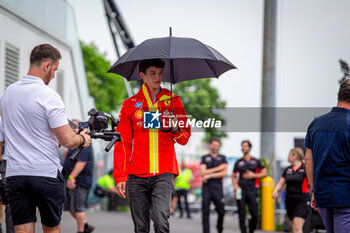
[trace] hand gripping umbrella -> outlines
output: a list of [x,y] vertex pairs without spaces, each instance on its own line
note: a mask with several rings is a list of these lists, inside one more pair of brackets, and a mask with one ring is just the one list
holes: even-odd
[[190,80],[205,78],[217,78],[225,72],[231,69],[236,69],[236,67],[221,54],[210,46],[206,45],[195,39],[178,37],[172,37],[171,28],[170,29],[170,37],[148,39],[137,46],[130,49],[114,63],[108,71],[109,72],[121,75],[129,81],[136,80],[141,80],[139,73],[138,66],[140,61],[146,59],[162,59],[165,63],[162,81],[171,83],[171,114],[173,113],[172,96],[172,84]]

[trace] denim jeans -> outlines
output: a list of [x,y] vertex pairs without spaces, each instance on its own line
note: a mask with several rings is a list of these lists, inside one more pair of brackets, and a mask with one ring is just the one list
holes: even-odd
[[134,225],[134,233],[146,233],[150,232],[150,219],[153,220],[155,233],[165,233],[170,232],[170,229],[168,220],[170,216],[170,204],[173,191],[174,179],[174,174],[165,173],[160,175],[149,177],[138,177],[130,174],[127,183],[127,193],[130,204],[131,213]]

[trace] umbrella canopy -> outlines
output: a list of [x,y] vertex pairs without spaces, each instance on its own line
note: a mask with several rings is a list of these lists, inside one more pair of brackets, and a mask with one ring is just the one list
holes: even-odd
[[138,67],[140,60],[161,58],[166,63],[163,72],[163,81],[174,84],[179,82],[203,78],[217,78],[223,73],[231,69],[236,69],[236,67],[221,54],[210,46],[206,45],[195,39],[169,36],[169,37],[149,39],[137,46],[127,51],[108,71],[109,72],[118,74],[130,81],[133,80],[141,80],[139,73]]

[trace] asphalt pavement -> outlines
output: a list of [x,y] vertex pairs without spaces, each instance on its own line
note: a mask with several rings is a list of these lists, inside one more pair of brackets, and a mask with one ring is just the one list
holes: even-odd
[[[88,223],[96,227],[94,233],[133,233],[133,225],[130,213],[120,212],[112,212],[96,211],[91,209],[87,211],[87,217]],[[201,217],[200,213],[193,213],[193,219],[180,218],[176,215],[170,218],[170,228],[172,233],[199,233],[202,231],[201,224]],[[63,212],[61,224],[61,233],[77,233],[75,221],[68,212]],[[225,217],[224,224],[224,232],[229,233],[239,233],[238,219],[237,215],[233,215],[232,213],[228,213]],[[213,233],[217,232],[215,227],[217,217],[216,213],[212,213],[210,220],[211,228],[211,232]],[[40,218],[36,224],[36,232],[42,233],[43,232],[41,228]],[[256,233],[261,233],[265,231],[256,231]],[[151,232],[154,232],[152,228]]]

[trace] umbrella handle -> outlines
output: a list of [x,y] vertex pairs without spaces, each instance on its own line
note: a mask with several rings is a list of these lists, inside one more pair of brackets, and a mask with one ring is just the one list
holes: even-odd
[[[171,82],[171,96],[170,94],[171,98],[171,116],[173,113],[173,104],[172,99],[173,91],[172,87],[173,81],[173,75],[174,77],[173,70],[173,63],[171,59],[170,64],[170,71],[172,79]],[[160,129],[161,131],[165,133],[171,132],[172,131],[172,127],[171,127],[168,129],[167,130],[163,129],[162,125],[161,124]],[[170,27],[169,30],[170,38],[172,35],[172,27]]]
[[161,124],[160,126],[160,130],[165,133],[171,132],[172,130],[172,128],[166,129],[168,130],[164,129],[163,128]]

